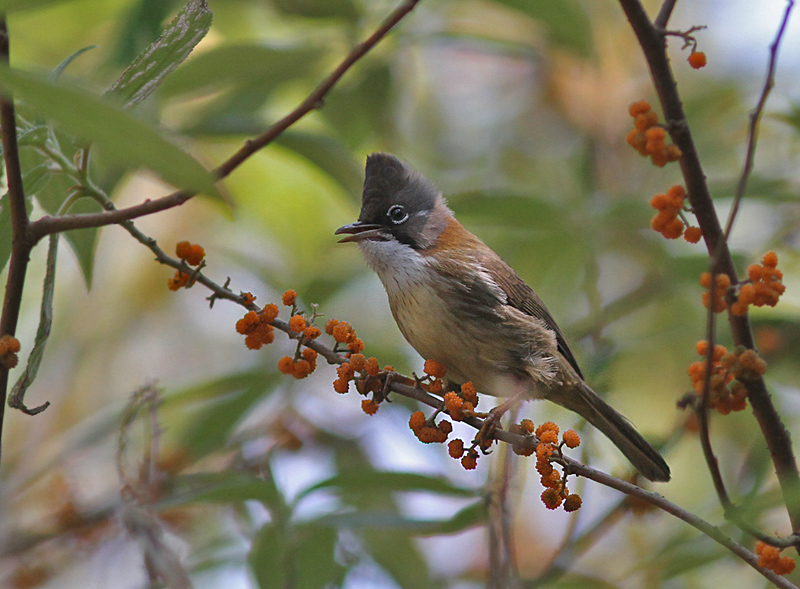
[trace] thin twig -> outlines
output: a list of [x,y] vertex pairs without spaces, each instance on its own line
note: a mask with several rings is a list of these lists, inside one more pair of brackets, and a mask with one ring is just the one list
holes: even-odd
[[734,197],[733,204],[729,214],[724,233],[726,241],[729,239],[733,226],[746,190],[747,184],[753,168],[758,135],[759,124],[768,98],[775,83],[775,73],[779,49],[794,5],[794,0],[787,0],[786,8],[778,30],[771,45],[766,78],[756,108],[751,112],[746,155]]
[[[419,0],[406,0],[391,12],[376,30],[364,41],[356,45],[331,74],[292,111],[256,138],[249,140],[235,153],[212,172],[217,179],[225,178],[252,155],[270,143],[286,130],[310,112],[322,107],[324,98],[351,67],[363,57],[395,27],[418,4]],[[163,197],[146,201],[138,205],[94,214],[70,215],[59,217],[45,216],[32,223],[29,231],[31,244],[49,234],[70,230],[116,224],[179,206],[196,195],[189,191],[180,190]]]

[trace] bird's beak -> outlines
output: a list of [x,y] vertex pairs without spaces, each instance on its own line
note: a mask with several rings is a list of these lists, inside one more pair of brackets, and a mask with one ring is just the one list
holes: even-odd
[[359,221],[354,223],[343,226],[335,231],[335,235],[344,234],[349,234],[340,240],[339,243],[352,242],[358,242],[366,239],[377,238],[382,238],[384,230],[381,225],[364,223]]

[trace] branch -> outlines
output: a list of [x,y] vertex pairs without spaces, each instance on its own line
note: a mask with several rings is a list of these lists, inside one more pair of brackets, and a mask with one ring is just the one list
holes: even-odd
[[[12,245],[2,311],[0,318],[0,335],[15,335],[19,316],[30,253],[33,243],[26,238],[29,226],[17,140],[15,107],[12,96],[0,96],[0,132],[6,169],[9,203],[12,225]],[[1,441],[8,386],[9,369],[0,364],[0,439]],[[10,52],[10,38],[4,14],[0,19],[0,61],[8,64]]]
[[[225,178],[252,155],[269,144],[282,133],[310,112],[322,107],[324,98],[351,67],[364,56],[394,28],[418,4],[419,0],[406,0],[396,7],[374,32],[364,41],[354,46],[349,53],[330,75],[301,103],[293,110],[256,138],[246,141],[245,145],[213,171],[217,179]],[[45,236],[54,233],[77,229],[117,224],[178,206],[192,198],[196,194],[188,191],[180,190],[166,196],[126,208],[93,214],[69,215],[59,217],[45,216],[32,223],[29,231],[31,243],[36,243]]]
[[[726,273],[733,283],[738,282],[735,266],[712,201],[666,53],[666,42],[663,32],[652,24],[639,0],[618,0],[642,48],[660,101],[671,138],[683,153],[680,163],[691,206],[701,228],[711,262],[712,274]],[[794,533],[800,532],[800,479],[789,433],[776,410],[763,379],[759,377],[746,383],[752,408],[770,451]],[[750,349],[756,348],[748,316],[735,316],[729,312],[728,317],[734,343]]]
[[725,233],[726,242],[730,235],[734,222],[739,210],[753,166],[758,135],[759,124],[769,95],[775,84],[775,71],[777,63],[778,51],[792,10],[794,6],[794,0],[787,0],[787,6],[775,37],[770,47],[770,53],[766,78],[756,107],[750,115],[750,121],[748,136],[747,150],[742,172],[736,190],[732,207],[726,224]]

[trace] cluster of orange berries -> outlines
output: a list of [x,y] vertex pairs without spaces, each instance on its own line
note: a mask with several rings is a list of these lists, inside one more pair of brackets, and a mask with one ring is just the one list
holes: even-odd
[[461,421],[466,417],[474,415],[474,411],[479,401],[476,389],[471,381],[461,384],[460,392],[450,391],[444,395],[444,399],[445,408],[455,421]]
[[[198,244],[192,244],[187,241],[182,241],[176,244],[176,256],[191,266],[199,266],[203,261],[205,254],[203,247]],[[172,278],[168,280],[168,288],[174,292],[181,288],[188,286],[191,280],[191,275],[178,270]]]
[[[723,415],[727,415],[732,411],[742,411],[746,406],[747,390],[743,382],[764,375],[767,369],[767,363],[758,356],[754,350],[739,346],[732,352],[728,352],[724,346],[716,345],[712,353],[712,372],[709,382],[709,394],[708,405]],[[701,360],[690,365],[688,372],[697,393],[703,393],[706,373],[706,360]],[[708,353],[708,342],[703,340],[697,343],[697,353],[705,358]]]
[[545,489],[541,496],[541,500],[548,509],[554,510],[563,505],[566,512],[572,512],[580,508],[582,501],[579,495],[570,493],[566,485],[565,477],[561,476],[551,463],[551,456],[563,446],[573,449],[580,445],[580,436],[573,430],[567,430],[562,435],[562,440],[559,445],[559,428],[555,423],[548,421],[535,428],[533,422],[527,418],[509,428],[511,432],[523,435],[535,434],[538,444],[534,450],[526,446],[513,446],[514,452],[520,455],[528,456],[536,453],[536,468],[541,478],[541,482]]
[[676,239],[682,235],[687,242],[696,243],[702,238],[702,231],[699,227],[687,226],[682,215],[686,193],[685,189],[679,185],[674,185],[664,194],[656,194],[650,201],[650,205],[659,212],[651,219],[651,227],[668,239]]
[[427,419],[422,411],[416,411],[411,416],[409,420],[409,426],[421,442],[426,443],[444,443],[449,435],[452,431],[452,424],[446,420],[441,420],[438,425],[434,422],[433,418]]
[[20,343],[16,338],[7,334],[0,337],[0,363],[7,369],[13,369],[18,363],[18,354],[21,348]]
[[[777,269],[778,258],[776,252],[770,251],[763,256],[761,264],[750,265],[748,269],[748,280],[741,284],[738,291],[737,300],[730,305],[731,314],[742,316],[746,314],[749,306],[775,306],[781,296],[785,291],[785,286],[782,282],[783,275],[781,271]],[[716,284],[714,299],[712,303],[709,289],[703,295],[703,303],[706,308],[713,304],[713,310],[720,313],[727,308],[725,296],[731,284],[730,277],[726,274],[716,274],[715,279]],[[711,274],[706,272],[701,275],[701,286],[710,289],[711,282]]]
[[714,279],[715,283],[714,296],[713,302],[711,298],[711,273],[705,271],[701,276],[700,285],[707,289],[703,294],[703,305],[707,308],[713,308],[713,311],[718,313],[724,311],[726,307],[725,295],[731,284],[730,277],[726,274],[716,274]]
[[735,315],[746,315],[749,304],[759,307],[766,305],[774,307],[785,290],[785,286],[782,282],[783,275],[781,271],[777,269],[778,258],[776,252],[770,251],[763,256],[761,264],[753,264],[748,267],[748,281],[740,287],[737,301],[731,305],[731,312]]
[[634,118],[634,129],[630,131],[626,137],[626,141],[644,157],[650,156],[652,163],[659,167],[663,167],[669,162],[678,161],[682,156],[681,150],[674,144],[666,145],[666,139],[667,133],[664,127],[658,125],[658,116],[647,102],[643,100],[632,104],[629,108],[629,115]]
[[[375,357],[367,357],[361,353],[364,349],[364,343],[357,335],[353,328],[348,322],[331,319],[326,323],[325,330],[327,334],[333,336],[336,343],[334,350],[341,344],[346,344],[347,348],[346,356],[348,360],[337,367],[338,378],[333,383],[334,390],[338,393],[343,394],[349,392],[349,381],[356,381],[356,388],[358,392],[365,395],[370,392],[379,393],[382,389],[381,379],[377,378],[382,371]],[[378,411],[378,402],[373,399],[362,401],[362,409],[370,416]],[[383,368],[383,372],[394,372],[394,368],[388,365]]]
[[[301,379],[311,374],[316,369],[317,352],[309,347],[302,348],[302,342],[313,340],[321,335],[320,329],[314,325],[310,325],[301,312],[296,312],[297,293],[293,290],[287,290],[282,297],[283,305],[292,307],[289,327],[294,333],[302,334],[298,348],[294,356],[283,356],[278,363],[279,372]],[[245,345],[250,349],[256,350],[274,341],[274,330],[273,323],[279,315],[279,309],[277,305],[271,303],[264,306],[260,313],[255,311],[250,311],[236,322],[236,331],[245,337]],[[242,293],[241,298],[247,304],[252,304],[256,298],[250,293]]]
[[779,556],[781,551],[778,547],[772,546],[761,541],[756,542],[755,552],[758,556],[758,566],[771,570],[778,575],[787,575],[794,571],[795,567],[795,562],[792,558],[787,556],[783,557]]

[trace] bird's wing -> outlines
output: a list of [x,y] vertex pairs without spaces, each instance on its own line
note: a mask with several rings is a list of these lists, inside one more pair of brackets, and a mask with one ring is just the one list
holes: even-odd
[[546,326],[555,333],[558,350],[575,370],[582,379],[583,375],[574,356],[557,324],[540,298],[513,270],[510,266],[500,260],[502,265],[496,264],[486,270],[494,281],[506,294],[508,304],[517,309],[544,322]]

